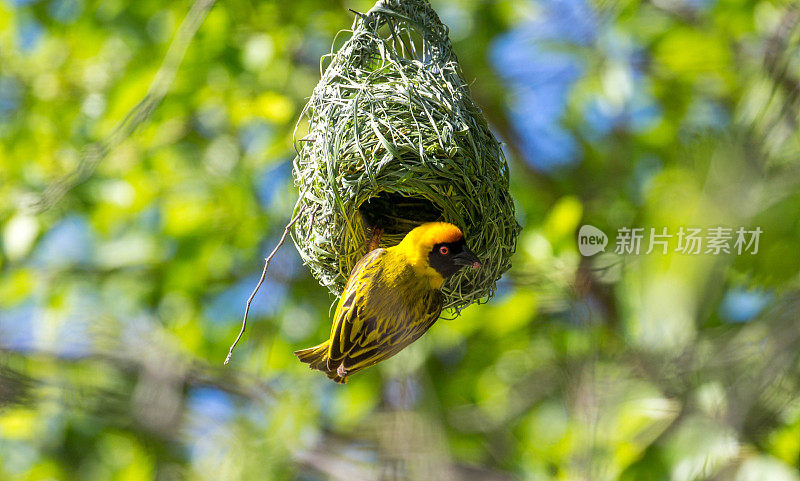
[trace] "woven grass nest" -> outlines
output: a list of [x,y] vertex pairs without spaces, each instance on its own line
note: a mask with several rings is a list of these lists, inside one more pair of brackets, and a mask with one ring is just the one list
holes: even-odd
[[483,266],[480,270],[463,269],[444,284],[445,306],[458,309],[494,295],[497,280],[509,267],[520,228],[515,219],[513,202],[509,192],[509,169],[501,149],[463,79],[445,27],[426,0],[380,0],[368,13],[356,15],[351,37],[336,52],[322,58],[330,61],[303,112],[310,131],[300,142],[293,173],[300,196],[295,208],[296,222],[291,236],[300,254],[316,278],[334,294],[339,296],[355,263],[366,253],[373,226],[384,228],[379,245],[384,248],[397,244],[409,230],[426,221],[443,220],[461,227],[469,246],[482,260]]

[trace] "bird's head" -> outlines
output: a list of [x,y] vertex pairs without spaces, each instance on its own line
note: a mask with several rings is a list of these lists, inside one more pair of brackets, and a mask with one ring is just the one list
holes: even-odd
[[441,278],[440,285],[443,280],[453,275],[463,267],[469,266],[476,270],[481,267],[480,261],[476,255],[467,248],[463,233],[459,228],[452,224],[443,222],[431,222],[419,226],[408,233],[401,243],[400,247],[417,266],[425,269],[430,276]]

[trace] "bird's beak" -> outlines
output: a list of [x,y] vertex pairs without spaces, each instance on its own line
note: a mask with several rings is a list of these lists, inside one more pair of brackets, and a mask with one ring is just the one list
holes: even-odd
[[474,269],[478,269],[481,267],[481,263],[478,257],[472,252],[465,248],[464,250],[458,254],[453,257],[453,261],[456,265],[463,266],[470,266]]

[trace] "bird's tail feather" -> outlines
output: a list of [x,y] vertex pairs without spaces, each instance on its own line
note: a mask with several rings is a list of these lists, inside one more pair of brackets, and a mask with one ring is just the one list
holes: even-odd
[[301,362],[309,364],[309,367],[313,369],[327,371],[327,352],[328,354],[329,341],[326,341],[316,346],[299,350],[294,352]]
[[339,376],[336,370],[330,370],[327,365],[328,359],[328,355],[329,341],[326,341],[316,346],[299,350],[294,352],[300,361],[308,364],[311,369],[319,370],[325,373],[329,378],[338,383],[346,383],[348,379]]

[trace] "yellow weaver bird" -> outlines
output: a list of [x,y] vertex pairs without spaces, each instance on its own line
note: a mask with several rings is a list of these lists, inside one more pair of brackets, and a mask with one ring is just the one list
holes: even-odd
[[346,383],[349,375],[393,356],[424,334],[439,317],[443,306],[443,296],[440,290],[444,281],[466,265],[478,269],[481,265],[476,255],[467,249],[462,231],[451,223],[434,222],[424,224],[410,231],[398,245],[388,248],[373,249],[354,266],[336,310],[329,339],[315,347],[299,350],[294,353],[302,362],[310,364],[310,368],[322,371],[335,382]]

